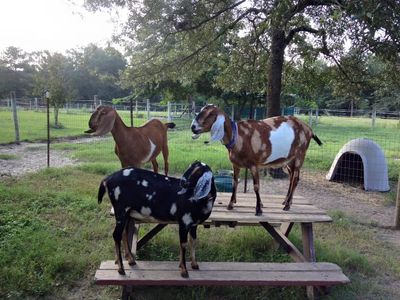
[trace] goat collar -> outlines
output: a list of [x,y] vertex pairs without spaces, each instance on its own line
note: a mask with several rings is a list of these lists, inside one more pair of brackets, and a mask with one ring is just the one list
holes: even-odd
[[238,133],[237,123],[235,121],[231,120],[230,119],[232,131],[232,136],[230,142],[227,144],[225,144],[225,147],[229,150],[233,148],[236,142],[237,138],[237,131]]

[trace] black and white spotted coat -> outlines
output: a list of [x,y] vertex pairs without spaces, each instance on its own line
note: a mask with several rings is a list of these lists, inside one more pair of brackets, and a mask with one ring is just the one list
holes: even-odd
[[[161,175],[147,170],[135,168],[125,168],[118,171],[105,178],[100,184],[98,198],[100,204],[106,190],[113,206],[116,220],[116,225],[113,235],[115,243],[120,273],[124,274],[120,250],[120,245],[122,234],[130,215],[135,220],[142,221],[177,222],[179,226],[179,232],[181,247],[180,263],[182,276],[187,277],[187,272],[185,264],[185,252],[188,233],[191,239],[196,240],[196,226],[206,220],[211,213],[216,196],[216,190],[211,169],[204,163],[196,161],[188,168],[180,179]],[[133,255],[128,254],[130,264],[135,264]],[[192,256],[192,267],[196,269],[197,264]]]

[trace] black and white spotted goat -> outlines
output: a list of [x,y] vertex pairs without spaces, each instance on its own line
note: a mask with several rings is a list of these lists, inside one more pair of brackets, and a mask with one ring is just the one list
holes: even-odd
[[[196,229],[198,225],[205,221],[211,213],[216,196],[216,191],[213,174],[209,166],[196,160],[185,172],[181,178],[168,177],[146,170],[135,168],[124,168],[103,179],[100,185],[98,193],[98,202],[101,203],[103,196],[107,191],[115,212],[116,224],[113,234],[119,273],[125,275],[121,253],[121,241],[123,232],[128,223],[135,220],[144,221],[148,220],[167,221],[176,221],[179,225],[180,251],[180,261],[179,265],[182,277],[188,277],[188,272],[186,268],[186,248],[189,234],[189,243],[192,269],[199,269],[195,256]],[[128,248],[127,258],[130,265],[135,265],[135,257]]]

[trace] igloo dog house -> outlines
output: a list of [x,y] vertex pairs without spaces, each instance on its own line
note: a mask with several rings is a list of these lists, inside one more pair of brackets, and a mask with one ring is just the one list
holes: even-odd
[[384,192],[390,189],[388,181],[388,169],[386,159],[380,146],[371,140],[363,138],[359,138],[350,141],[343,146],[336,156],[326,177],[330,181],[350,182],[353,183],[357,182],[363,184],[365,190],[370,191],[379,191]]

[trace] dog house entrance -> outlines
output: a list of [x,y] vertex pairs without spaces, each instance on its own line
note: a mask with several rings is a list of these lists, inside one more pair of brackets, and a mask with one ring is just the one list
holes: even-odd
[[335,174],[331,180],[337,182],[342,182],[352,184],[356,184],[356,185],[364,183],[364,168],[362,158],[356,153],[347,152],[342,154],[337,163],[337,168]]

